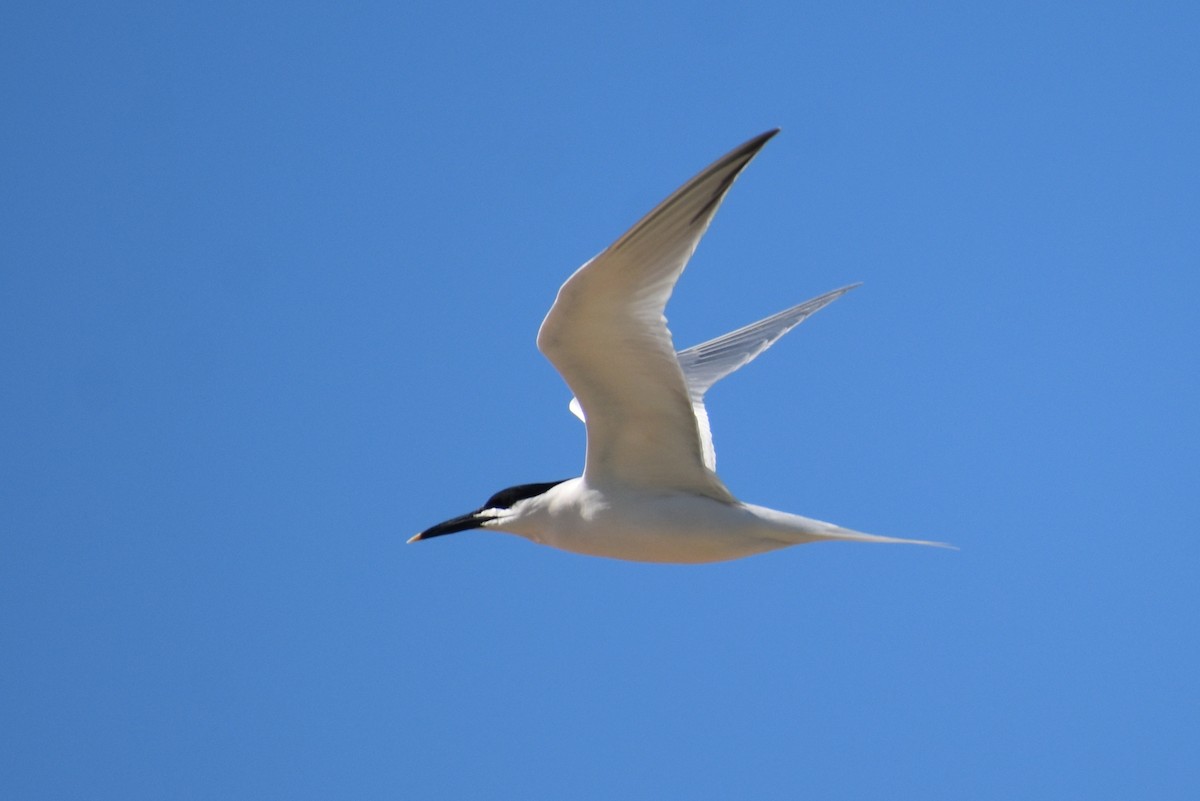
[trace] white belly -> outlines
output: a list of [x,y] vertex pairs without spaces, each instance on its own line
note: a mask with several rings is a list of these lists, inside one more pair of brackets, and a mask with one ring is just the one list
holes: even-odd
[[650,494],[621,488],[605,491],[586,488],[579,478],[554,488],[540,513],[524,520],[509,530],[535,541],[576,553],[645,562],[698,563],[735,559],[795,544],[745,506],[728,504],[692,494]]

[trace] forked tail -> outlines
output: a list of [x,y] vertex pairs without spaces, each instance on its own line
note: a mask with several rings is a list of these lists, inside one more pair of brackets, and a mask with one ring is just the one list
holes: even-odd
[[822,521],[771,509],[747,504],[748,508],[770,526],[771,533],[779,538],[792,543],[803,543],[830,540],[920,545],[958,550],[956,546],[946,543],[935,541],[891,537],[869,534],[849,529]]
[[817,533],[817,539],[839,540],[899,544],[907,544],[927,546],[958,550],[957,546],[947,543],[926,540],[899,538],[868,534],[844,528],[830,524],[824,524],[822,530]]

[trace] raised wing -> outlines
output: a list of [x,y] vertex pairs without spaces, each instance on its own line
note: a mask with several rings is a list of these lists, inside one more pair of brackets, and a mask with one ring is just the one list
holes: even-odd
[[[716,382],[749,363],[787,333],[810,316],[861,284],[852,284],[829,292],[731,332],[678,352],[676,356],[684,375],[697,423],[705,464],[711,470],[715,470],[716,460],[707,413],[703,402],[705,394]],[[577,399],[571,399],[570,410],[582,420],[586,418]]]
[[810,316],[861,284],[856,283],[834,290],[721,336],[681,351],[677,355],[690,391],[701,396],[718,381],[750,362]]
[[580,403],[587,421],[587,452],[583,479],[589,482],[688,491],[731,502],[733,497],[704,462],[703,447],[691,398],[666,325],[664,309],[675,284],[724,197],[739,173],[777,131],[770,131],[752,139],[716,161],[667,198],[604,251],[578,269],[562,287],[539,332],[538,347],[562,375]]

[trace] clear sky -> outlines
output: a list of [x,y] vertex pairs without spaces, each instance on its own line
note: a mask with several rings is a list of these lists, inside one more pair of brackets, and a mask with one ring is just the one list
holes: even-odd
[[[1198,696],[1200,161],[1200,7],[1193,3],[442,3],[9,3],[0,20],[0,796],[15,799],[879,799],[1192,799],[1200,782]],[[864,282],[709,396],[722,477],[740,498],[879,534],[949,540],[962,550],[824,543],[701,568],[634,564],[564,554],[503,534],[467,533],[407,547],[404,539],[509,485],[578,475],[585,444],[565,387],[533,342],[560,282],[689,176],[735,145],[775,125],[784,128],[741,177],[680,284],[668,314],[681,348],[851,281]]]

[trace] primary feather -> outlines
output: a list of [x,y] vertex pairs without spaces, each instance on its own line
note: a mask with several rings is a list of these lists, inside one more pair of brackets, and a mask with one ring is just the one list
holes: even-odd
[[[716,470],[716,457],[704,397],[708,390],[720,380],[746,365],[807,318],[861,284],[852,284],[829,292],[731,332],[678,352],[676,357],[682,371],[696,421],[705,465],[710,470]],[[578,400],[572,397],[568,408],[579,419],[586,422],[586,417]]]
[[674,285],[735,178],[776,131],[770,131],[745,143],[700,173],[651,211],[608,248],[582,266],[562,286],[538,333],[538,347],[564,378],[578,400],[587,422],[587,449],[583,479],[596,484],[626,483],[648,488],[685,491],[732,503],[733,497],[706,464],[702,440],[692,400],[663,313]]

